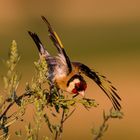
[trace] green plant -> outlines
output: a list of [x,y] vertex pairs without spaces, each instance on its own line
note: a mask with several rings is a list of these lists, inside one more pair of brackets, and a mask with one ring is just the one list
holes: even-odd
[[[6,140],[10,139],[10,129],[11,125],[18,121],[24,121],[23,117],[26,115],[26,111],[27,107],[31,105],[35,110],[33,115],[34,121],[27,123],[25,128],[26,134],[24,134],[24,139],[29,140],[40,140],[38,139],[49,140],[48,135],[40,137],[39,134],[41,130],[41,126],[45,123],[49,130],[51,134],[51,138],[55,140],[62,139],[62,135],[64,127],[64,124],[71,116],[75,111],[78,104],[82,104],[88,110],[93,107],[97,107],[98,105],[94,99],[80,98],[73,98],[72,96],[65,94],[61,91],[59,91],[54,87],[53,91],[50,95],[49,86],[49,82],[47,78],[47,66],[46,62],[43,58],[38,61],[33,64],[35,64],[36,72],[32,80],[30,85],[26,83],[25,91],[22,93],[18,93],[17,89],[20,81],[21,77],[16,70],[16,67],[20,59],[17,48],[17,44],[14,40],[10,48],[10,52],[9,57],[7,61],[5,61],[7,68],[7,75],[3,76],[4,86],[4,93],[0,95],[0,129],[2,133],[0,136],[0,140]],[[96,140],[102,136],[105,131],[106,127],[106,121],[110,118],[114,118],[111,116],[104,116],[105,121],[96,135]],[[14,132],[19,137],[23,136],[22,130],[20,129]],[[58,121],[51,121],[57,117]],[[11,111],[14,106],[17,108],[13,111]]]
[[123,117],[123,113],[119,111],[115,111],[111,108],[108,114],[105,113],[105,111],[103,111],[103,121],[99,128],[97,129],[93,128],[92,131],[93,136],[93,140],[99,140],[103,137],[104,133],[108,130],[109,125],[108,124],[109,120],[114,119],[122,119]]

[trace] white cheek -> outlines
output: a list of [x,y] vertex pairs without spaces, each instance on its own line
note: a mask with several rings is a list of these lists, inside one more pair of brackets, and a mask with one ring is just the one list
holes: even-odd
[[69,85],[67,89],[68,92],[73,92],[71,91],[75,88],[75,84],[80,82],[80,80],[78,79],[76,79],[72,81]]
[[75,83],[71,82],[73,83],[70,83],[67,89],[68,92],[72,92],[72,91],[75,87]]

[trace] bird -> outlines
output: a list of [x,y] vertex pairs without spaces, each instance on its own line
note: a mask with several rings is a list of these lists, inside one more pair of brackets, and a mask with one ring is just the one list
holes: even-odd
[[45,58],[46,61],[48,66],[48,79],[50,84],[50,88],[51,90],[54,86],[63,91],[70,93],[75,96],[80,95],[84,97],[85,96],[85,92],[87,88],[87,83],[84,78],[84,75],[91,79],[96,83],[109,99],[111,102],[115,110],[119,110],[121,109],[121,105],[120,103],[121,99],[117,92],[117,90],[112,84],[105,76],[101,75],[97,72],[86,65],[80,62],[72,62],[68,56],[61,41],[59,37],[47,19],[43,16],[41,16],[42,20],[44,21],[48,28],[48,35],[51,40],[53,44],[56,48],[58,52],[56,56],[53,56],[50,54],[42,43],[38,35],[34,32],[28,31],[29,34],[35,43],[38,49],[39,53],[40,56]]

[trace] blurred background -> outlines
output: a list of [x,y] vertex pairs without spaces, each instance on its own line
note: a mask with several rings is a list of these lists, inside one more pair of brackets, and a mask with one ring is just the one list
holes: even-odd
[[[114,84],[117,87],[119,94],[122,98],[123,113],[125,114],[124,119],[110,121],[110,125],[109,129],[103,138],[103,140],[125,140],[123,139],[131,140],[140,139],[139,129],[140,131],[140,100],[140,56],[140,0],[119,0],[115,1],[109,0],[103,1],[105,0],[96,1],[98,0],[58,0],[60,1],[54,0],[0,0],[0,67],[0,76],[4,75],[6,70],[2,60],[7,58],[10,45],[13,39],[16,40],[21,58],[20,62],[17,69],[22,75],[19,91],[24,91],[26,81],[30,82],[35,71],[33,62],[38,60],[38,52],[33,42],[26,31],[30,30],[37,33],[41,38],[43,43],[46,44],[48,50],[53,54],[57,51],[52,47],[47,35],[47,28],[40,18],[41,15],[46,16],[53,26],[60,37],[64,45],[66,50],[72,61],[79,61],[88,65],[108,77]],[[107,111],[112,107],[110,102],[103,93],[91,80],[87,79],[89,84],[87,92],[87,97],[95,98],[98,103],[100,104],[98,108],[93,109],[89,111],[85,110],[83,107],[79,107],[75,113],[66,123],[63,138],[66,140],[74,139],[86,140],[92,140],[91,129],[93,126],[98,127],[102,121],[102,112],[104,108]],[[0,82],[0,90],[3,91],[3,84],[1,79]],[[46,130],[41,134],[46,136]]]

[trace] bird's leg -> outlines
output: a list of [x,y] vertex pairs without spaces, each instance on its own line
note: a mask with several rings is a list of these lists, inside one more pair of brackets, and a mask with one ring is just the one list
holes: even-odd
[[60,98],[60,93],[58,88],[55,84],[50,82],[50,92],[48,101],[51,102],[54,100],[56,100],[59,96]]
[[55,85],[54,84],[50,86],[50,94],[55,94],[56,96],[60,96],[60,92],[59,88]]
[[51,103],[53,98],[54,90],[54,84],[51,82],[49,82],[50,88],[50,90],[48,98],[48,103]]
[[54,88],[55,88],[54,84],[50,84],[50,95],[54,94]]

